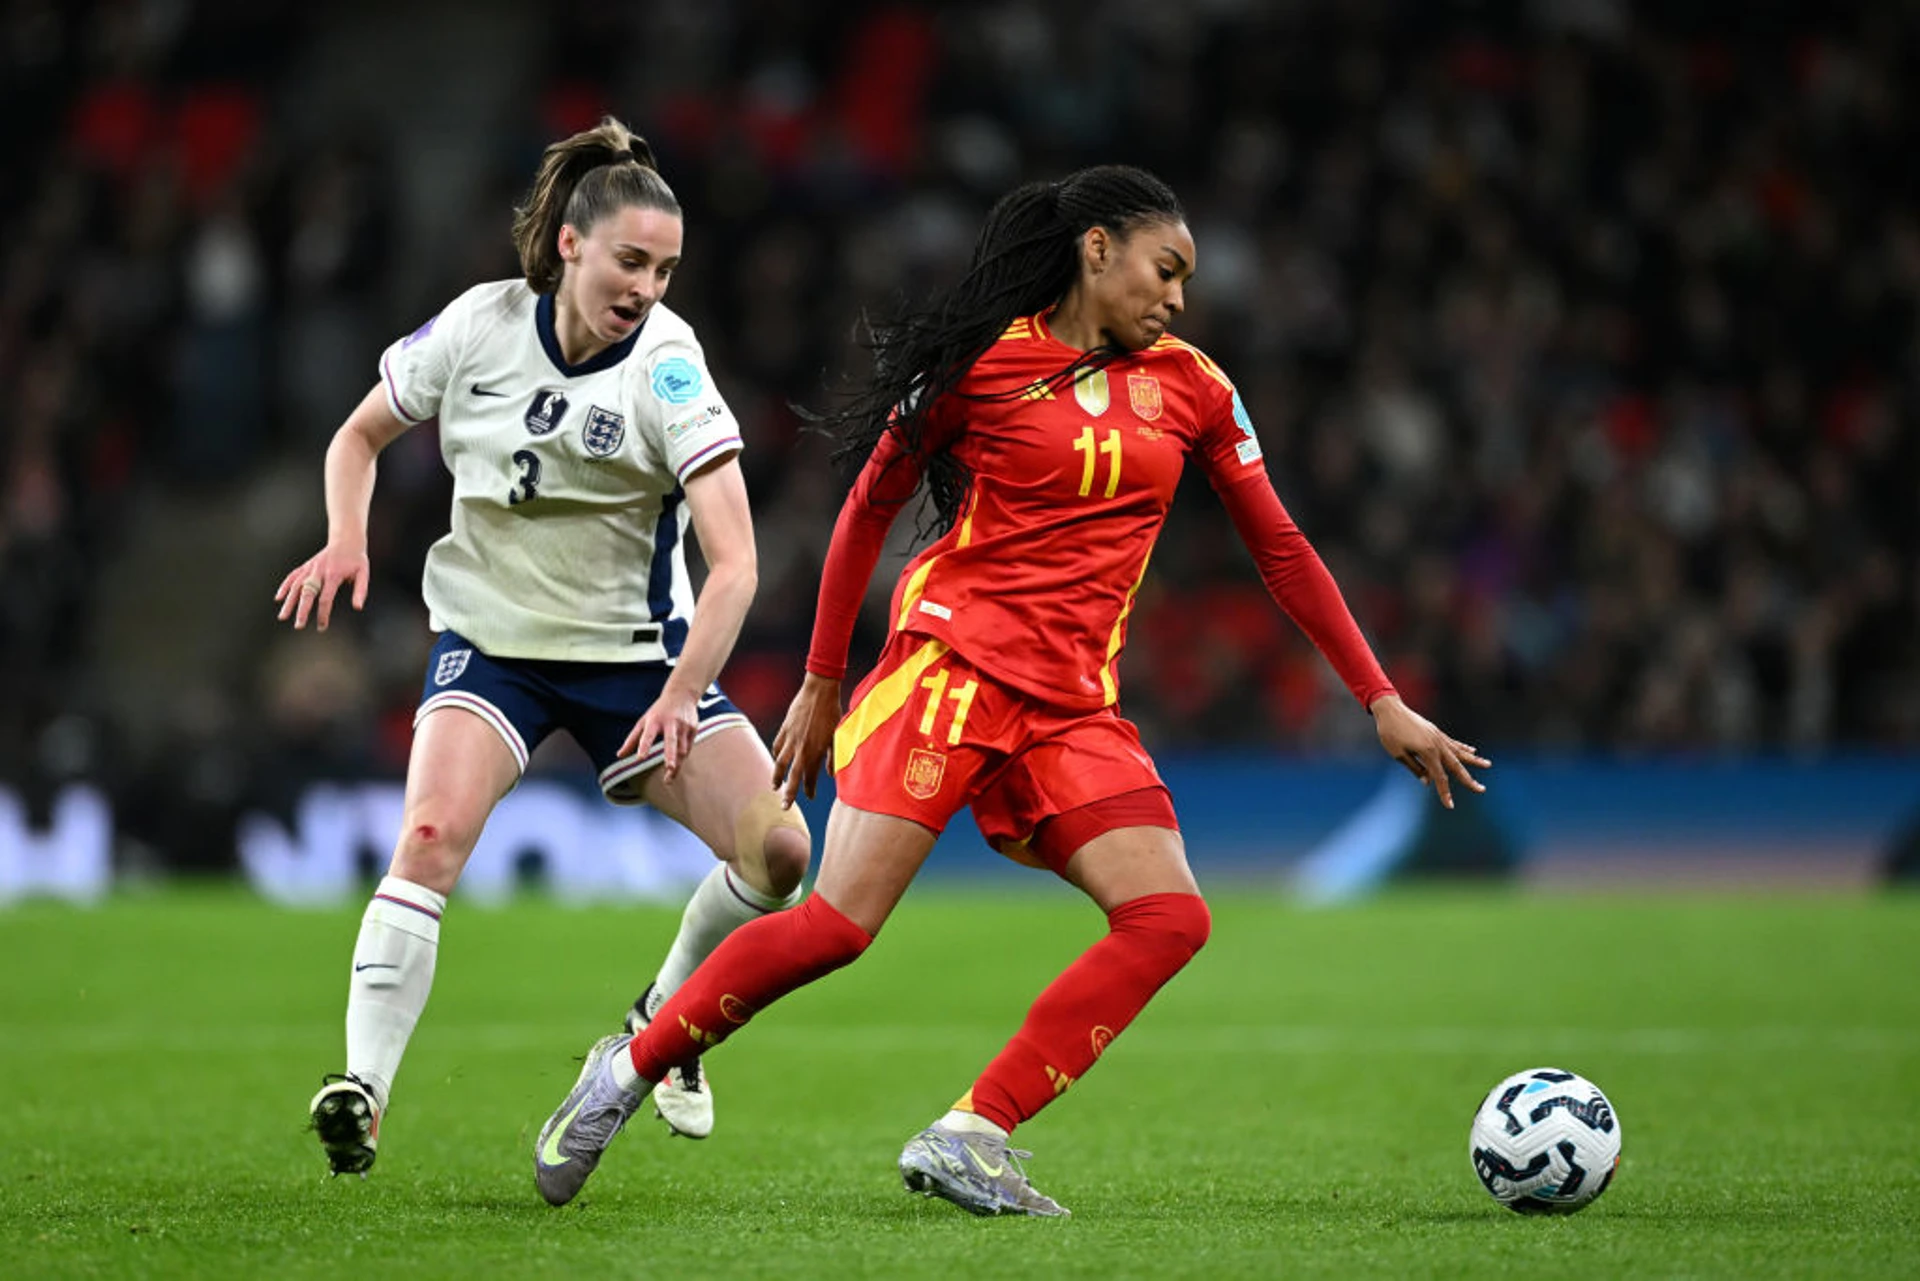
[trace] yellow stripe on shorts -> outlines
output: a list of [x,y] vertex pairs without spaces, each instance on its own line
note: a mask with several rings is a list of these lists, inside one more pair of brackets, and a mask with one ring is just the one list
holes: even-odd
[[875,685],[841,722],[834,734],[834,769],[836,773],[847,767],[860,745],[903,708],[918,686],[918,682],[927,669],[950,651],[950,646],[941,641],[929,639],[897,669]]

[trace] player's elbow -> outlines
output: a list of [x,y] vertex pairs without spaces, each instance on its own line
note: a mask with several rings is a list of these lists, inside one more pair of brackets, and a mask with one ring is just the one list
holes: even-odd
[[750,601],[757,592],[759,579],[756,560],[750,554],[744,557],[729,559],[710,564],[707,578],[708,590],[718,588],[726,594]]

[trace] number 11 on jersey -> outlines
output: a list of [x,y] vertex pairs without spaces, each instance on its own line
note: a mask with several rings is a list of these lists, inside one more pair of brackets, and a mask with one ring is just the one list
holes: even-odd
[[928,691],[927,703],[920,722],[920,732],[930,738],[944,698],[953,700],[954,706],[947,738],[948,745],[957,746],[961,741],[964,725],[978,686],[978,681],[970,680],[951,690],[947,689],[949,673],[941,669],[920,682],[920,686]]
[[1111,459],[1103,497],[1110,499],[1116,495],[1120,477],[1122,444],[1119,430],[1110,427],[1105,438],[1097,444],[1093,427],[1086,425],[1075,442],[1075,451],[1085,451],[1082,478],[1078,493],[1082,498],[1091,496],[1095,476],[1097,455],[1106,454]]

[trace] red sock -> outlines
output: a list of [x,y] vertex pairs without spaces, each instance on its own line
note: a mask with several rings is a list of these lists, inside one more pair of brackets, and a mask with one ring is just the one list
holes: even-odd
[[630,1057],[638,1076],[656,1083],[672,1068],[719,1044],[768,1003],[856,959],[872,941],[872,937],[815,893],[794,910],[777,912],[743,924],[731,932],[657,1012],[647,1028],[631,1041]]
[[987,1068],[959,1103],[1010,1132],[1021,1122],[1035,1115],[1089,1069],[1110,1041],[1128,1025],[1151,998],[1204,944],[1210,931],[1210,913],[1199,895],[1163,893],[1132,899],[1109,913],[1110,931],[1049,985],[1033,1004],[1021,1029]]

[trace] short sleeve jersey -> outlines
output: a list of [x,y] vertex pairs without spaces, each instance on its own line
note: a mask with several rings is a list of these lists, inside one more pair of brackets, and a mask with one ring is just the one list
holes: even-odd
[[952,528],[908,565],[893,598],[895,628],[941,639],[997,678],[1056,705],[1096,709],[1118,701],[1117,663],[1133,603],[1188,458],[1196,459],[1218,489],[1265,472],[1260,446],[1231,382],[1205,354],[1170,335],[1063,385],[1048,383],[1080,354],[1050,334],[1041,315],[1016,320],[930,413],[928,430],[936,440],[965,418],[952,444],[954,456],[972,473],[971,491]]
[[390,408],[408,424],[438,417],[441,453],[454,481],[451,528],[428,552],[422,590],[435,630],[453,629],[493,656],[602,662],[673,661],[684,642],[694,609],[683,547],[689,519],[681,483],[692,473],[743,448],[737,420],[714,386],[691,326],[662,305],[655,305],[635,334],[581,364],[567,364],[554,329],[554,300],[516,280],[477,285],[383,354],[380,372]]

